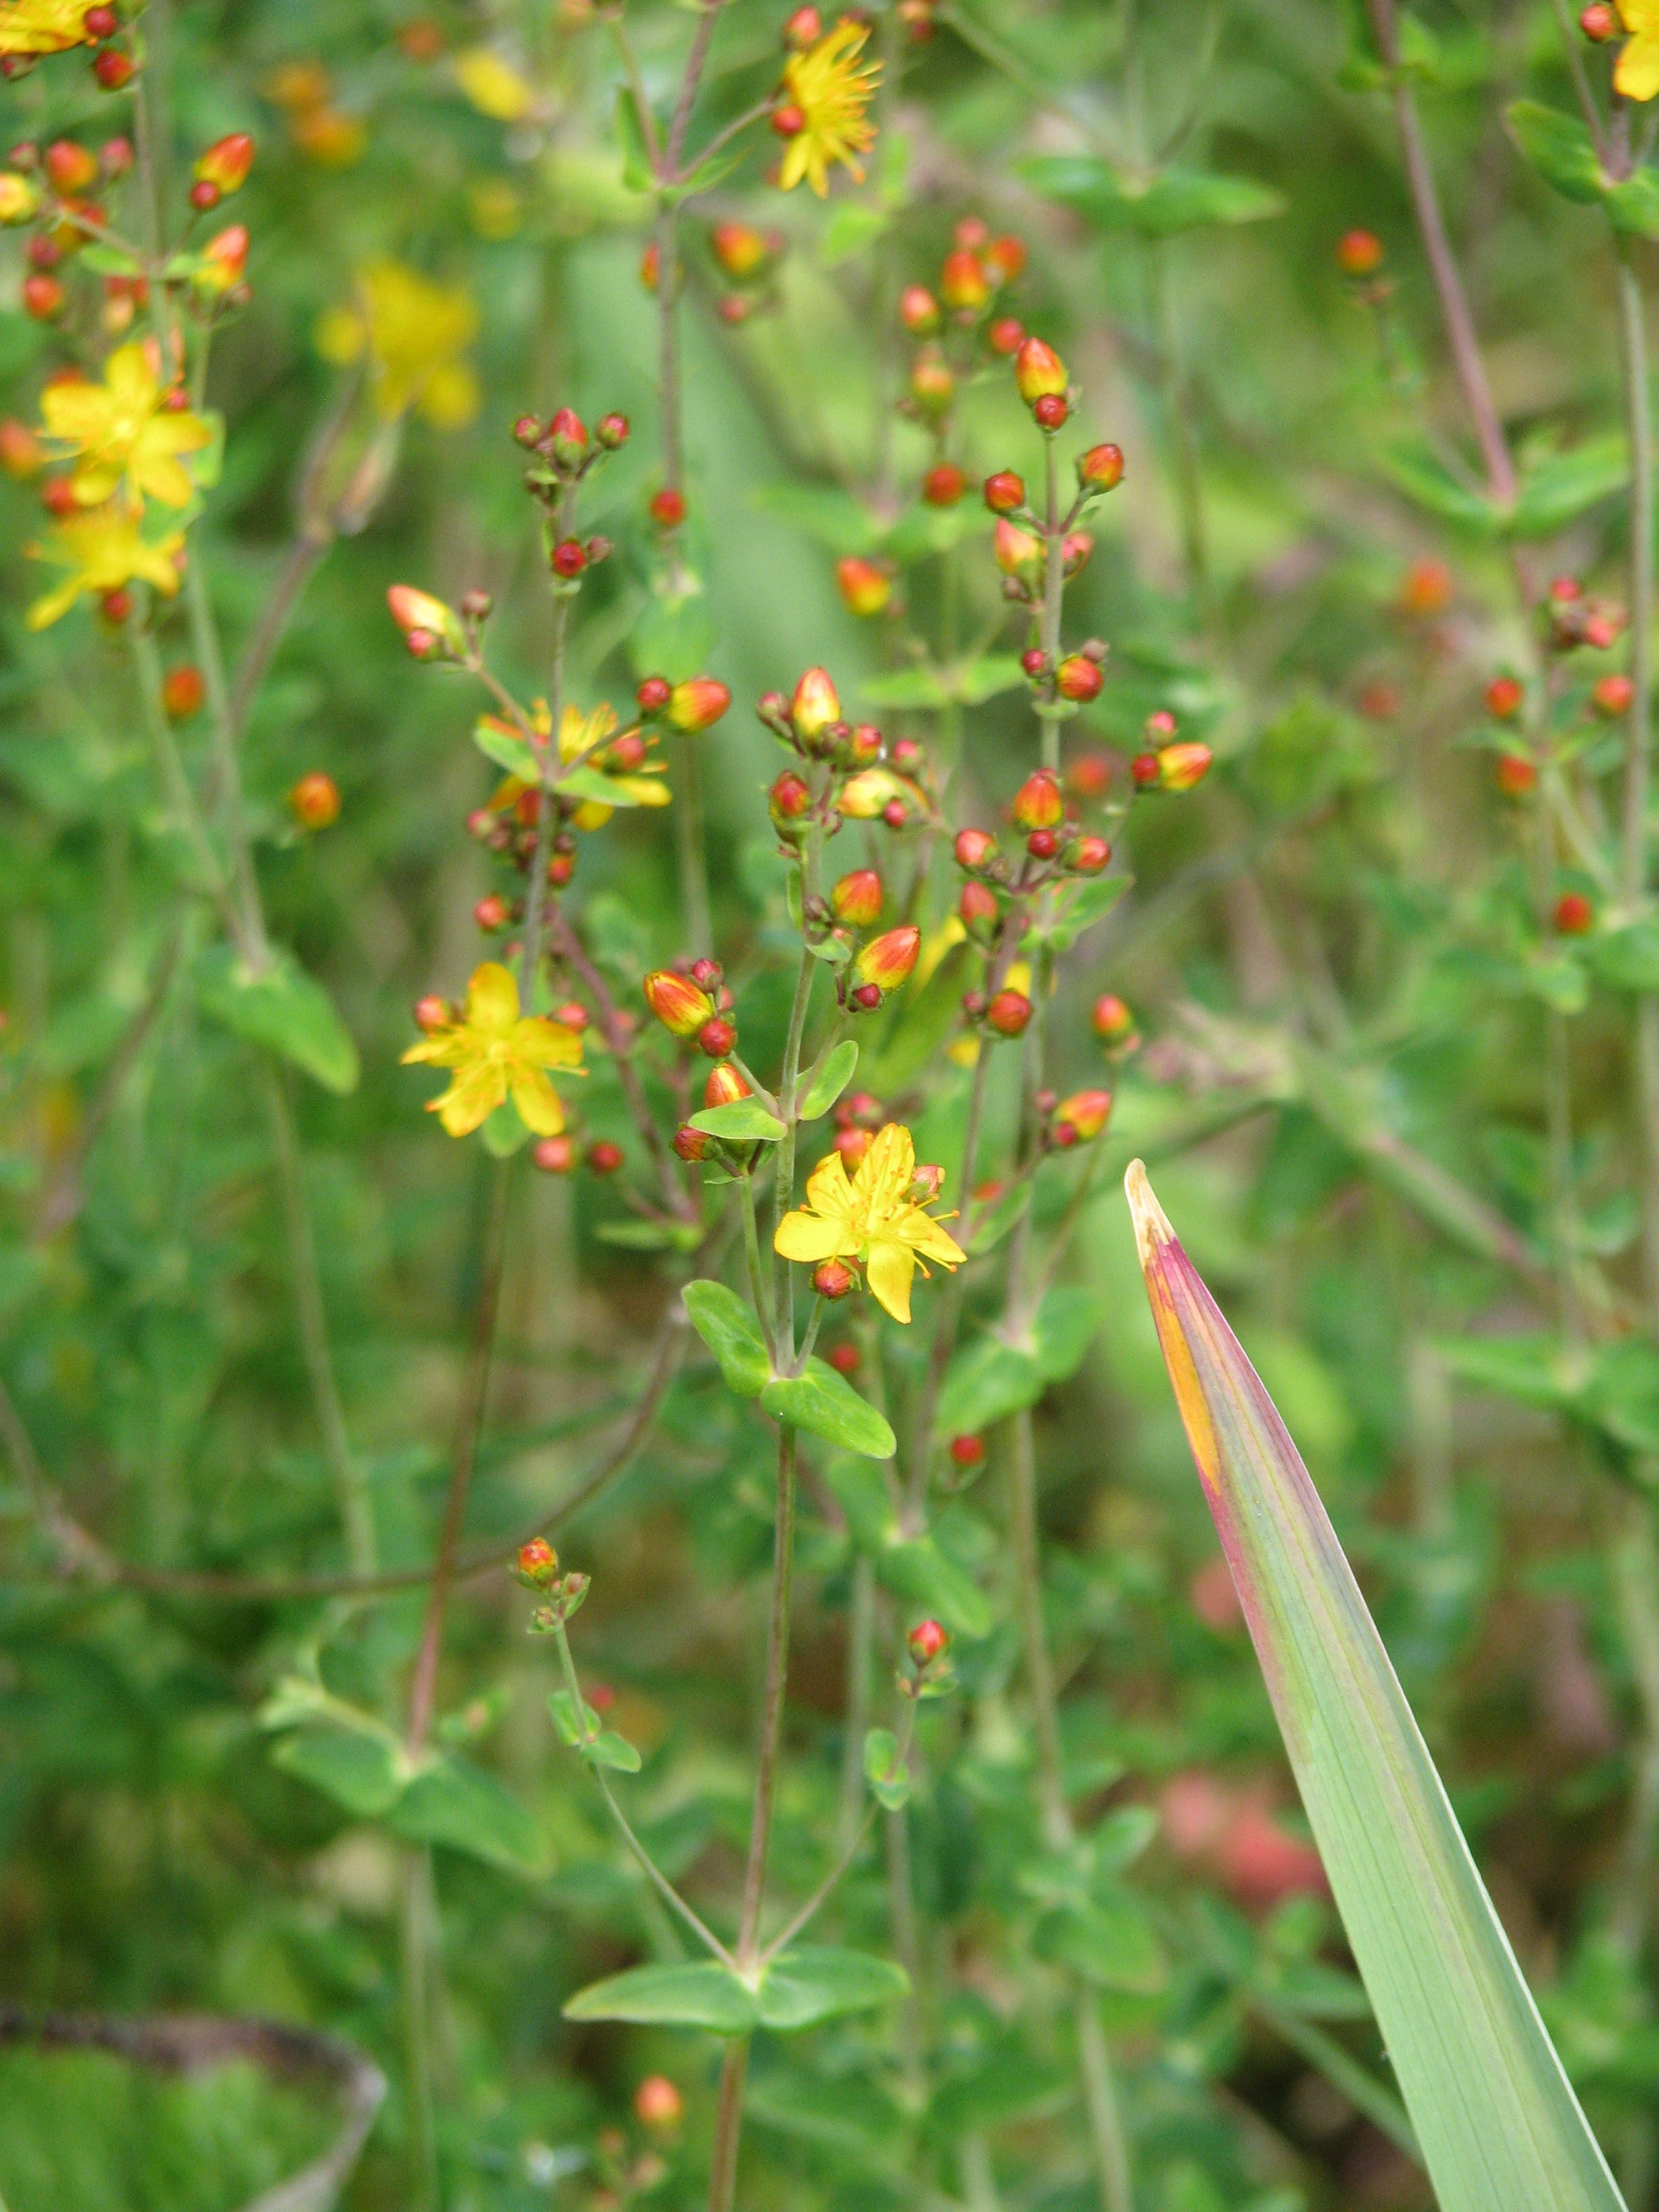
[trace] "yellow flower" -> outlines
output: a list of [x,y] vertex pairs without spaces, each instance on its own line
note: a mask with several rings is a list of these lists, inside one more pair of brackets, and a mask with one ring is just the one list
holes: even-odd
[[31,605],[26,617],[27,627],[37,631],[59,620],[82,594],[101,598],[141,580],[167,597],[178,592],[179,577],[177,558],[184,548],[184,532],[174,530],[158,541],[147,541],[141,533],[142,507],[112,505],[55,523],[46,541],[25,547],[29,556],[63,566],[70,572],[59,585]]
[[450,1135],[461,1138],[478,1127],[510,1096],[522,1120],[536,1135],[558,1135],[564,1127],[562,1104],[545,1069],[579,1066],[582,1057],[580,1036],[564,1025],[544,1018],[521,1015],[518,988],[512,973],[497,963],[482,963],[469,983],[466,1009],[459,1018],[433,1030],[403,1055],[404,1063],[428,1063],[455,1071],[448,1089],[428,1104]]
[[807,49],[791,56],[784,69],[781,113],[793,109],[801,121],[788,139],[778,179],[781,189],[791,190],[805,179],[820,198],[827,194],[830,166],[841,161],[861,182],[865,173],[857,156],[872,146],[877,131],[866,115],[879,73],[879,65],[862,64],[858,58],[869,36],[869,26],[845,17]]
[[916,1167],[911,1133],[891,1122],[879,1130],[849,1179],[842,1153],[834,1151],[818,1164],[809,1178],[805,1207],[786,1213],[775,1233],[775,1249],[786,1258],[815,1266],[833,1258],[861,1261],[872,1294],[896,1320],[908,1323],[913,1274],[924,1256],[952,1269],[968,1256],[943,1227],[912,1194]]
[[[571,818],[575,829],[590,831],[604,827],[617,806],[662,806],[670,803],[670,793],[658,763],[648,756],[648,744],[636,727],[618,734],[616,713],[605,702],[588,712],[567,705],[561,716],[559,757],[567,769],[581,761],[581,775],[602,776],[611,799],[576,793],[580,801]],[[544,750],[551,732],[551,716],[544,699],[533,702],[529,719],[531,742],[538,750]],[[494,793],[489,805],[496,812],[512,806],[531,786],[518,775],[509,775]],[[483,716],[483,725],[508,738],[520,734],[514,724],[500,717]]]
[[85,16],[98,0],[0,0],[0,55],[33,55],[61,52],[76,46],[98,43],[86,27]]
[[321,318],[315,335],[323,356],[342,366],[367,356],[376,410],[388,422],[416,408],[439,429],[458,429],[472,421],[481,399],[476,373],[463,356],[477,332],[479,313],[468,290],[435,284],[404,264],[381,259],[360,272],[356,306],[331,311]]
[[77,456],[72,489],[79,505],[100,506],[123,488],[130,496],[147,495],[173,507],[189,504],[197,489],[179,456],[201,451],[213,441],[208,423],[186,410],[173,410],[165,404],[173,387],[162,384],[154,342],[125,344],[108,356],[102,384],[80,379],[52,384],[42,394],[43,433]]
[[1659,94],[1659,0],[1618,0],[1619,14],[1630,37],[1618,57],[1613,80],[1616,90],[1625,97],[1644,102]]
[[508,124],[521,121],[536,106],[536,91],[521,73],[488,46],[473,46],[455,56],[453,66],[457,81],[469,102],[483,115]]

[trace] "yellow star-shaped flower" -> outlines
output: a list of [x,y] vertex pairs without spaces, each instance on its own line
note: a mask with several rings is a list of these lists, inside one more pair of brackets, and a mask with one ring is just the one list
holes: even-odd
[[36,55],[55,53],[97,42],[86,27],[85,17],[98,0],[0,0],[0,55]]
[[457,1019],[434,1030],[403,1054],[403,1062],[430,1064],[454,1071],[449,1088],[428,1104],[451,1136],[460,1138],[477,1128],[510,1096],[525,1124],[538,1135],[558,1135],[565,1127],[562,1104],[546,1071],[550,1067],[576,1068],[583,1057],[580,1036],[562,1024],[541,1017],[521,1015],[518,984],[510,971],[497,963],[481,963],[470,980],[465,1011]]
[[869,36],[869,26],[845,16],[813,45],[790,57],[783,74],[781,114],[793,109],[801,120],[788,137],[778,179],[781,190],[791,190],[805,179],[817,197],[827,196],[830,166],[840,161],[861,182],[865,173],[857,157],[873,144],[877,132],[866,112],[880,73],[879,65],[859,60]]
[[895,1320],[908,1323],[913,1273],[925,1257],[952,1269],[968,1256],[912,1193],[917,1163],[909,1130],[890,1122],[878,1133],[849,1179],[842,1153],[834,1151],[817,1164],[808,1181],[805,1207],[787,1212],[775,1233],[775,1249],[787,1259],[815,1266],[832,1258],[857,1261],[864,1267],[871,1291]]
[[29,606],[26,626],[38,631],[59,620],[83,594],[101,598],[141,580],[165,596],[173,596],[179,586],[179,558],[185,544],[183,532],[175,530],[157,541],[146,540],[142,532],[143,509],[114,504],[55,523],[46,542],[29,544],[24,549],[31,556],[64,566],[69,572],[63,581]]
[[343,365],[367,357],[376,410],[389,422],[416,408],[439,429],[459,429],[473,420],[481,398],[476,372],[464,356],[477,332],[478,307],[466,289],[440,286],[404,264],[384,258],[368,265],[359,274],[357,304],[325,314],[317,329],[317,344],[325,358]]
[[79,505],[98,507],[124,488],[131,496],[148,495],[175,508],[186,506],[197,489],[179,457],[208,447],[214,435],[208,424],[187,410],[170,404],[176,388],[161,381],[158,351],[153,340],[124,345],[109,355],[102,383],[80,378],[56,382],[41,395],[43,434],[77,458],[72,488]]
[[1613,82],[1616,90],[1626,98],[1644,102],[1659,94],[1659,0],[1618,0],[1618,10],[1625,28],[1630,35],[1616,62]]

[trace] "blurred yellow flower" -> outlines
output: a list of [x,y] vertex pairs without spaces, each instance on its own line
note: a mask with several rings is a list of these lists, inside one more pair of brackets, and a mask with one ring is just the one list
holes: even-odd
[[805,179],[818,198],[827,195],[830,166],[842,162],[860,182],[866,173],[857,156],[872,146],[877,131],[866,113],[880,74],[879,64],[861,63],[859,58],[869,37],[869,25],[844,16],[823,37],[788,59],[783,75],[781,115],[793,110],[800,123],[788,136],[779,178],[781,188],[790,191]]
[[376,410],[390,421],[415,408],[440,429],[458,429],[473,420],[481,397],[475,371],[462,356],[477,332],[479,315],[468,290],[434,283],[405,264],[385,258],[368,265],[359,275],[357,304],[330,311],[320,319],[316,333],[318,349],[326,359],[343,366],[367,356]]
[[506,123],[519,122],[533,110],[537,96],[529,81],[490,48],[482,46],[470,48],[455,56],[453,66],[459,85],[471,105],[484,115]]
[[69,572],[62,582],[30,605],[25,620],[29,629],[40,630],[59,620],[83,594],[101,598],[141,580],[165,596],[173,596],[179,586],[178,560],[185,544],[183,531],[174,530],[158,541],[146,541],[142,533],[143,507],[114,504],[54,523],[46,540],[24,548],[30,556],[64,567]]
[[564,1127],[562,1108],[546,1069],[579,1067],[583,1053],[579,1035],[562,1024],[538,1016],[522,1016],[518,986],[510,970],[496,963],[483,963],[471,977],[465,1012],[433,1030],[403,1054],[403,1063],[426,1063],[454,1071],[448,1089],[428,1104],[450,1135],[460,1138],[477,1128],[510,1095],[521,1119],[538,1135],[557,1135]]
[[815,1266],[830,1259],[855,1260],[864,1266],[872,1294],[896,1321],[908,1323],[913,1274],[925,1257],[953,1269],[968,1256],[914,1194],[916,1162],[910,1132],[891,1122],[878,1131],[849,1179],[841,1152],[832,1152],[817,1165],[808,1181],[805,1208],[787,1212],[775,1231],[775,1249],[787,1259]]
[[80,379],[51,384],[41,396],[43,434],[76,456],[72,489],[79,505],[100,506],[124,487],[130,495],[146,495],[176,508],[186,506],[197,489],[179,456],[201,451],[213,441],[208,423],[186,410],[176,410],[167,404],[176,387],[162,385],[155,342],[125,344],[108,356],[103,383]]
[[1613,78],[1616,90],[1626,98],[1645,102],[1659,95],[1659,0],[1618,0],[1619,15],[1630,37],[1619,56]]
[[85,16],[98,0],[0,0],[0,55],[52,54],[98,41],[86,27]]

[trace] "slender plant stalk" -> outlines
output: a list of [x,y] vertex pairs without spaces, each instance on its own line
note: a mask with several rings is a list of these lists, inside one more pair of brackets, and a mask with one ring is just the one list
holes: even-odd
[[713,2154],[708,2203],[708,2212],[732,2212],[735,2201],[738,2157],[740,2139],[743,2106],[750,2045],[747,2037],[733,2037],[726,2043],[718,2085]]
[[[558,811],[553,787],[562,770],[560,734],[563,709],[567,638],[573,594],[568,589],[557,589],[553,600],[553,635],[549,666],[548,696],[550,733],[544,750],[536,842],[528,881],[519,981],[520,998],[527,1010],[533,1006],[535,985],[542,952],[548,901],[548,873]],[[551,529],[556,540],[568,533],[570,489],[562,483],[555,503]]]
[[439,2196],[429,2014],[428,1967],[432,1947],[433,1905],[430,1852],[425,1846],[416,1846],[405,1855],[401,1905],[400,1961],[409,2175],[410,2185],[410,2212],[434,2212]]
[[869,1727],[873,1668],[872,1643],[875,1626],[875,1583],[873,1565],[862,1551],[854,1559],[848,1620],[845,1710],[837,1830],[843,1851],[850,1848],[860,1830],[865,1802],[864,1742]]
[[707,841],[702,787],[701,745],[708,741],[693,733],[682,736],[676,745],[678,793],[676,830],[684,933],[690,952],[699,957],[711,955],[714,945],[707,854]]

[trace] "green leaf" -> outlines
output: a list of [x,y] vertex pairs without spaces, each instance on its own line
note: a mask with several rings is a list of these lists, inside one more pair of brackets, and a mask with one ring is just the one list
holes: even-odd
[[592,1231],[598,1239],[619,1249],[641,1250],[675,1249],[690,1252],[701,1242],[702,1233],[696,1224],[676,1221],[671,1222],[635,1219],[622,1219],[599,1223]]
[[927,709],[942,708],[951,702],[953,694],[945,672],[926,667],[916,667],[868,676],[860,681],[860,696],[870,704],[897,709]]
[[307,975],[285,950],[273,946],[268,965],[256,971],[230,946],[220,945],[204,953],[196,970],[203,1009],[235,1033],[286,1058],[328,1090],[342,1095],[356,1090],[360,1071],[356,1048],[323,986]]
[[1412,441],[1397,441],[1386,447],[1379,456],[1382,468],[1399,490],[1430,513],[1488,538],[1497,534],[1504,520],[1503,512],[1480,492],[1463,482],[1428,447]]
[[1017,173],[1040,191],[1073,208],[1108,230],[1131,229],[1147,236],[1164,237],[1200,227],[1242,225],[1283,214],[1288,203],[1280,192],[1252,179],[1175,169],[1148,177],[1115,169],[1097,156],[1069,155],[1036,157],[1015,164]]
[[563,2016],[573,2021],[617,2020],[636,2023],[701,2028],[720,2034],[744,2034],[761,2022],[757,1996],[737,1974],[713,1960],[688,1964],[644,1966],[614,1975],[577,1992],[563,2007]]
[[687,1315],[720,1366],[726,1387],[741,1398],[759,1396],[771,1376],[771,1364],[760,1324],[748,1305],[725,1285],[704,1279],[687,1284],[682,1294]]
[[1510,132],[1525,159],[1560,193],[1577,203],[1593,204],[1602,198],[1608,187],[1586,126],[1577,119],[1537,102],[1523,100],[1511,104],[1504,112]]
[[562,795],[617,808],[632,808],[648,803],[639,796],[631,779],[611,776],[591,764],[572,769],[557,778],[555,787]]
[[1443,2212],[1623,2212],[1622,2202],[1546,2032],[1325,1510],[1271,1401],[1163,1215],[1137,1161],[1126,1178],[1153,1316],[1194,1457],[1235,1577],[1314,1835]]
[[1097,1887],[1088,1901],[1048,1915],[1038,1925],[1035,1946],[1040,1956],[1065,1965],[1097,1987],[1143,1995],[1155,1994],[1168,1980],[1168,1959],[1145,1905],[1129,1891],[1115,1885]]
[[924,1615],[936,1617],[954,1632],[977,1641],[989,1634],[995,1619],[989,1600],[962,1567],[943,1553],[933,1535],[920,1537],[890,1540],[873,1556],[877,1577],[895,1595],[909,1602]]
[[1101,876],[1080,884],[1074,891],[1058,921],[1046,933],[1057,951],[1067,951],[1082,933],[1105,916],[1132,886],[1134,878],[1127,874]]
[[642,1762],[640,1751],[617,1731],[602,1729],[598,1735],[588,1738],[580,1747],[582,1755],[593,1764],[611,1770],[632,1773],[640,1771]]
[[887,1960],[848,1949],[826,1947],[799,1947],[782,1953],[767,1970],[758,1993],[761,2024],[775,2031],[799,2030],[829,2018],[866,2010],[903,1996],[910,1986],[902,1968]]
[[1011,1185],[988,1206],[975,1209],[972,1229],[967,1247],[971,1257],[978,1257],[995,1249],[1011,1232],[1030,1206],[1035,1185],[1029,1175]]
[[856,1071],[860,1048],[854,1040],[844,1040],[828,1055],[798,1109],[800,1121],[815,1120],[828,1112],[844,1091]]
[[830,486],[781,481],[758,486],[750,495],[750,503],[757,511],[775,515],[813,537],[836,556],[872,553],[879,548],[883,533],[880,520],[852,495]]
[[910,1793],[910,1778],[907,1768],[899,1757],[897,1738],[890,1729],[878,1729],[869,1730],[865,1740],[863,1759],[865,1775],[878,1802],[889,1810],[897,1810],[908,1802]]
[[1604,207],[1614,228],[1623,233],[1659,239],[1659,179],[1651,169],[1644,167],[1627,179],[1609,187],[1604,196]]
[[1033,1357],[1038,1375],[1044,1384],[1063,1382],[1078,1370],[1103,1316],[1101,1302],[1092,1292],[1076,1286],[1061,1286],[1050,1291],[1042,1301],[1033,1329]]
[[958,673],[953,694],[964,706],[978,705],[993,697],[1025,686],[1026,679],[1017,656],[1006,654],[984,655],[964,665]]
[[1547,457],[1528,471],[1508,521],[1509,535],[1523,538],[1547,536],[1567,526],[1600,501],[1627,488],[1630,472],[1627,445],[1622,436],[1614,434],[1586,441],[1568,452]]
[[690,1126],[698,1131],[725,1140],[778,1142],[787,1134],[786,1125],[754,1097],[744,1097],[714,1107],[701,1109],[690,1117]]
[[495,1775],[452,1754],[434,1754],[411,1778],[390,1815],[389,1825],[404,1838],[446,1847],[492,1865],[530,1875],[544,1872],[546,1856],[535,1821],[522,1801]]
[[356,1819],[372,1819],[388,1814],[405,1785],[400,1747],[386,1729],[372,1725],[356,1726],[343,1715],[319,1725],[307,1725],[280,1739],[271,1752],[273,1764],[330,1797]]
[[636,676],[661,675],[672,683],[686,681],[705,672],[718,639],[717,627],[706,599],[696,590],[673,596],[653,594],[634,624],[629,637],[629,657]]
[[882,1461],[894,1456],[897,1443],[889,1423],[836,1370],[813,1356],[798,1376],[772,1378],[760,1391],[761,1406],[775,1417],[861,1455]]
[[526,739],[514,731],[494,725],[482,717],[474,726],[473,737],[477,748],[492,762],[529,785],[539,786],[542,776],[542,763],[537,752]]
[[584,1699],[580,1716],[574,1700],[568,1690],[560,1689],[550,1692],[548,1699],[549,1709],[562,1741],[570,1747],[577,1747],[589,1736],[598,1733],[602,1726],[599,1715]]
[[617,88],[616,113],[617,135],[623,155],[623,180],[630,191],[641,194],[652,191],[654,183],[649,155],[640,119],[633,98],[626,88]]
[[836,204],[818,243],[819,264],[828,270],[842,265],[890,228],[891,213],[858,199],[844,198]]
[[1033,1355],[988,1334],[953,1359],[940,1395],[939,1419],[942,1434],[975,1433],[1024,1407],[1034,1405],[1042,1394],[1044,1381]]
[[1599,980],[1610,988],[1638,994],[1659,993],[1659,920],[1647,918],[1592,937],[1586,945],[1585,952]]

